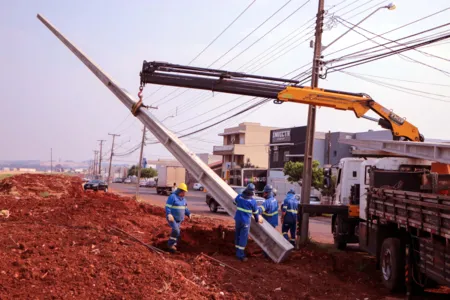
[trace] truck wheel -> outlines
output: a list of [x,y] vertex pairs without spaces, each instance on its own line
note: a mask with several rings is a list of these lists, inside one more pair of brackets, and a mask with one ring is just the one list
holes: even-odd
[[387,289],[392,292],[397,291],[404,289],[405,282],[404,267],[405,260],[403,248],[399,239],[397,238],[388,238],[383,241],[381,249],[380,256],[380,262],[382,274],[382,279],[383,283]]
[[205,188],[201,187],[200,186],[199,191],[203,191],[204,189]]
[[210,203],[209,208],[210,206],[210,211],[216,213],[218,211],[218,207],[217,203],[213,200]]
[[344,226],[339,224],[342,222],[342,218],[339,216],[337,216],[335,220],[333,233],[334,243],[335,247],[340,250],[345,250],[347,245],[345,238],[340,235],[341,229]]

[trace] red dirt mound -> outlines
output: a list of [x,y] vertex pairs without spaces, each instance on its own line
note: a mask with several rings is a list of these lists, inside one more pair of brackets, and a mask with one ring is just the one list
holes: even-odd
[[[83,193],[79,179],[63,176],[21,175],[3,180],[0,190],[0,209],[7,209],[11,212],[8,218],[0,218],[0,298],[39,299],[43,298],[114,299],[328,299],[332,298],[349,299],[381,299],[385,293],[375,276],[375,264],[373,260],[356,253],[336,252],[311,246],[296,252],[283,264],[274,264],[264,258],[259,247],[250,241],[248,247],[251,259],[246,263],[240,263],[234,257],[233,229],[228,222],[206,218],[182,223],[182,239],[178,247],[181,252],[173,255],[153,252],[127,236],[116,231],[113,227],[120,228],[144,242],[164,249],[170,232],[162,208],[140,204],[131,199],[108,193]],[[201,254],[207,254],[221,261],[221,264]],[[39,196],[45,190],[50,196]]]
[[75,176],[55,175],[29,174],[22,174],[3,179],[0,183],[0,195],[24,196],[33,196],[45,198],[50,197],[62,198],[63,197],[80,197],[83,193],[82,182],[80,178]]

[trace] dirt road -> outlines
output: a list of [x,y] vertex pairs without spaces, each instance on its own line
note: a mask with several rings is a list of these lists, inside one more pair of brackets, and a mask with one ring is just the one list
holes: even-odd
[[[209,209],[205,202],[205,193],[198,191],[189,191],[187,197],[189,208],[193,214],[203,215],[226,220],[231,220],[231,217],[227,213],[220,211],[217,213],[212,213]],[[324,217],[315,217],[310,219],[310,235],[313,240],[323,243],[333,243],[333,238],[331,232],[331,219]],[[167,196],[157,195],[155,188],[140,188],[140,197],[143,202],[163,207],[167,199]],[[132,196],[135,195],[136,188],[134,184],[112,184],[110,190],[117,193],[128,196]],[[281,232],[281,225],[279,225],[277,229]]]

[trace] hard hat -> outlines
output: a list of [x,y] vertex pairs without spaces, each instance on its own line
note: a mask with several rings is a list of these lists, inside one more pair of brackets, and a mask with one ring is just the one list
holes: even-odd
[[273,189],[271,185],[266,185],[264,188],[263,192],[269,193],[272,192]]
[[274,188],[272,191],[275,197],[277,194],[277,189]]
[[295,190],[291,188],[288,192],[288,194],[295,194]]
[[255,185],[253,183],[249,183],[246,188],[246,190],[250,191],[254,191],[255,189]]
[[186,184],[184,183],[180,183],[178,187],[178,189],[182,190],[183,191],[188,192],[188,188]]

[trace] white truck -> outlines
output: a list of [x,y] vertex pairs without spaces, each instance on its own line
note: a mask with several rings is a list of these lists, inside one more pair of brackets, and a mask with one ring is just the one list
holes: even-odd
[[387,288],[392,291],[402,290],[406,287],[410,293],[414,288],[423,289],[427,283],[435,283],[450,286],[450,196],[448,196],[450,187],[450,166],[422,159],[402,157],[384,157],[382,158],[343,158],[339,164],[335,199],[336,205],[323,206],[299,205],[303,212],[315,213],[319,209],[323,213],[333,213],[331,229],[336,247],[343,250],[348,243],[358,243],[361,249],[375,256],[377,260],[377,266],[381,269],[382,281]]
[[185,182],[186,176],[186,169],[182,167],[176,166],[157,165],[156,167],[158,174],[156,188],[157,194],[162,195],[170,195],[174,188],[180,184]]

